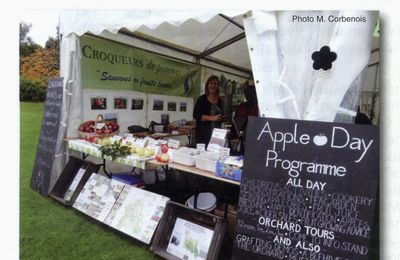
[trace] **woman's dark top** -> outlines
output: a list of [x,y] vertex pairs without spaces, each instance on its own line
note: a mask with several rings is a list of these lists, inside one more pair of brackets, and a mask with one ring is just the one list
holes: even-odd
[[196,143],[204,143],[207,145],[211,138],[212,132],[214,128],[221,128],[221,122],[201,121],[202,115],[223,115],[223,109],[222,111],[223,105],[222,101],[219,97],[217,104],[213,104],[208,101],[206,93],[198,98],[194,107],[193,116],[196,121],[196,131],[195,135]]

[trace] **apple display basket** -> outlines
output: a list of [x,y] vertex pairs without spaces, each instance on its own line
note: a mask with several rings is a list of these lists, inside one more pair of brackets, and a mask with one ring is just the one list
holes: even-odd
[[97,137],[101,138],[106,137],[110,137],[119,133],[119,127],[117,124],[117,129],[109,133],[103,133],[101,132],[101,128],[99,129],[98,130],[96,126],[100,123],[101,124],[102,123],[104,124],[103,128],[107,126],[107,125],[112,122],[108,121],[105,121],[103,117],[103,115],[99,114],[94,121],[94,123],[92,127],[90,128],[94,128],[93,131],[94,132],[89,132],[81,131],[82,126],[92,121],[87,121],[83,123],[79,126],[79,137],[83,139],[87,139],[89,137]]

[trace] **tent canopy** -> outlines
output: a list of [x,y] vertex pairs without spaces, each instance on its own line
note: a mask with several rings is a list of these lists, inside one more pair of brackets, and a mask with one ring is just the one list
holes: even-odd
[[[83,107],[82,68],[79,36],[88,33],[102,38],[178,59],[188,62],[192,62],[224,72],[233,73],[245,79],[251,77],[253,73],[261,115],[273,117],[328,121],[332,121],[347,99],[352,101],[346,107],[345,113],[355,112],[348,107],[354,107],[363,81],[362,71],[368,65],[371,49],[371,37],[376,14],[366,11],[355,12],[325,11],[303,11],[304,15],[313,15],[323,13],[339,16],[343,14],[353,17],[363,15],[368,18],[366,23],[318,23],[290,23],[292,12],[274,12],[238,10],[181,10],[177,11],[161,10],[78,10],[62,12],[60,18],[60,32],[62,36],[60,52],[60,70],[65,83],[62,107],[61,124],[57,139],[56,156],[53,165],[51,187],[54,183],[66,162],[66,146],[63,138],[76,135],[79,124],[83,121]],[[311,54],[325,45],[329,45],[339,55],[333,70],[328,72],[312,70]]]
[[71,34],[76,34],[80,36],[86,33],[91,33],[97,35],[104,35],[105,31],[117,34],[125,35],[142,40],[191,56],[191,61],[201,63],[201,60],[206,60],[233,68],[243,72],[250,73],[251,67],[243,25],[243,10],[229,11],[219,10],[189,11],[156,11],[140,10],[120,11],[80,10],[78,11],[66,11],[61,13],[60,22],[60,31],[63,37],[67,37]]

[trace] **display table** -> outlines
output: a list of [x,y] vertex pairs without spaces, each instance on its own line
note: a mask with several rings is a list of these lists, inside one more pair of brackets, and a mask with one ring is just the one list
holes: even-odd
[[195,131],[193,130],[191,130],[187,132],[173,133],[157,133],[149,134],[148,132],[144,132],[132,133],[133,136],[138,137],[150,137],[154,139],[161,139],[174,137],[183,136],[187,136],[189,142],[189,146],[193,146]]
[[114,161],[123,164],[131,166],[136,168],[145,169],[146,165],[146,162],[152,159],[153,158],[146,158],[140,157],[137,155],[129,155],[125,157],[121,158],[117,158],[114,160],[109,156],[107,156],[103,157],[100,150],[99,149],[100,146],[93,144],[81,139],[76,139],[74,140],[68,140],[68,147],[69,149],[84,153],[84,154],[89,155],[96,157]]
[[[81,139],[75,139],[71,140],[67,140],[69,149],[77,151],[83,153],[84,157],[89,155],[103,159],[103,171],[110,177],[105,168],[106,160],[112,160],[112,161],[131,166],[135,168],[146,169],[146,167],[151,166],[162,167],[166,174],[167,180],[166,184],[168,190],[168,176],[171,170],[172,169],[181,172],[194,175],[212,179],[222,184],[226,184],[236,190],[240,187],[240,182],[229,179],[223,178],[216,176],[214,172],[199,169],[193,166],[186,166],[181,164],[175,163],[163,163],[156,160],[152,158],[143,158],[136,155],[129,155],[123,158],[117,158],[114,160],[109,156],[105,156],[103,157],[99,149],[100,146],[86,141]],[[227,215],[227,203],[225,203],[224,215],[225,219]],[[230,201],[224,196],[223,201]],[[197,202],[197,195],[194,200]]]
[[229,179],[223,178],[217,176],[212,172],[199,169],[193,166],[186,166],[181,164],[175,163],[162,163],[152,158],[144,158],[137,155],[129,155],[125,157],[121,158],[117,158],[114,160],[109,156],[102,157],[99,146],[81,139],[76,139],[72,140],[67,140],[69,149],[73,150],[89,155],[100,158],[109,160],[137,168],[146,169],[146,164],[154,166],[158,166],[168,171],[168,168],[174,169],[180,171],[197,175],[236,185],[240,186],[240,182]]
[[240,186],[240,182],[228,179],[215,176],[215,173],[208,171],[203,170],[192,166],[186,166],[181,164],[175,163],[169,163],[168,166],[172,169],[178,170],[184,172],[202,176],[205,177],[232,184]]

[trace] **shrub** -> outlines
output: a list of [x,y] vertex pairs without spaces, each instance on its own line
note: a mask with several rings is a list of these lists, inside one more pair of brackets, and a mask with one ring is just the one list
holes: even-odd
[[21,78],[20,81],[20,101],[21,101],[41,102],[45,101],[46,93],[46,87],[45,82],[41,81],[33,81],[25,78]]

